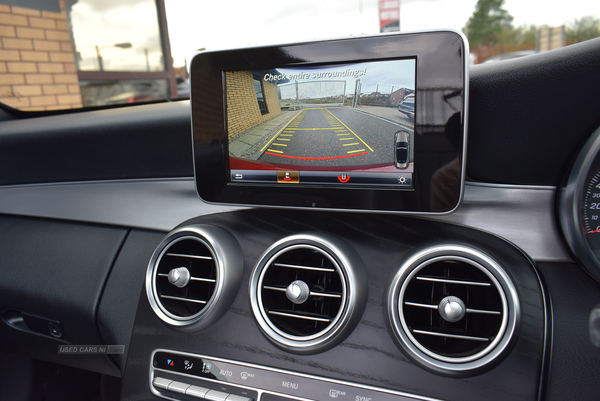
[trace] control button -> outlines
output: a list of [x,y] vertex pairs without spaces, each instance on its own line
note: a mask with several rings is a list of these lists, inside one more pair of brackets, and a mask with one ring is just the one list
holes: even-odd
[[277,171],[277,179],[278,183],[299,183],[299,172],[297,171]]
[[187,370],[191,370],[193,368],[194,364],[195,363],[188,361],[190,360],[184,360],[184,369]]
[[267,393],[263,393],[263,394],[261,397],[261,401],[296,401],[293,399],[289,398],[275,395]]
[[58,324],[50,321],[47,324],[48,331],[50,335],[56,338],[61,338],[63,335],[62,331]]
[[171,380],[159,377],[155,377],[154,381],[153,379],[153,384],[155,388],[162,389],[166,390],[168,387],[173,381]]
[[267,183],[265,182],[273,183],[277,182],[277,172],[274,170],[231,170],[231,182],[258,183]]
[[226,401],[252,401],[252,399],[250,398],[232,394],[226,398]]
[[350,180],[350,176],[345,173],[341,173],[343,174],[338,175],[338,180],[342,183],[346,183]]
[[204,397],[206,400],[213,401],[225,401],[230,394],[214,390],[209,390],[205,395]]
[[186,389],[185,394],[191,396],[199,398],[204,399],[206,394],[209,390],[210,389],[193,385]]
[[185,394],[187,389],[192,385],[189,384],[173,381],[172,383],[168,385],[167,390],[182,394]]

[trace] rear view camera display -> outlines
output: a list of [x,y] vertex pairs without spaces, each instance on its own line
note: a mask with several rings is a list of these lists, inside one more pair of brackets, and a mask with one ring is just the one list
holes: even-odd
[[468,85],[468,45],[460,32],[448,31],[389,34],[198,53],[191,62],[191,95],[195,182],[200,198],[209,203],[299,209],[406,213],[449,213],[457,208],[462,199],[464,183]]
[[401,189],[413,189],[414,150],[416,59],[408,59],[294,68],[277,68],[261,70],[231,71],[224,72],[230,183],[251,184],[391,187]]

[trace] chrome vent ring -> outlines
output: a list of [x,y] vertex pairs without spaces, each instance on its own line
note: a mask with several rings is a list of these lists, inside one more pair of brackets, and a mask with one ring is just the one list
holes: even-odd
[[444,374],[468,373],[483,368],[500,356],[507,347],[519,321],[519,303],[516,290],[509,277],[496,261],[480,251],[462,245],[441,245],[425,249],[415,254],[408,259],[394,277],[387,294],[387,313],[395,337],[407,355],[416,362],[431,370]]
[[[318,337],[333,327],[339,321],[347,300],[346,279],[345,275],[334,258],[318,247],[306,244],[297,244],[284,248],[278,252],[266,263],[258,282],[258,305],[266,323],[281,336],[296,341],[307,341]],[[297,287],[298,296],[294,296]],[[306,282],[312,283],[310,287]],[[292,301],[288,294],[294,298]],[[292,283],[286,284],[293,279]],[[292,263],[282,263],[288,261]],[[286,300],[291,301],[291,305]]]
[[315,235],[306,234],[285,238],[270,247],[260,259],[253,271],[250,281],[250,293],[252,310],[260,329],[267,338],[276,345],[291,352],[302,353],[313,353],[323,351],[342,341],[351,331],[359,320],[366,303],[366,272],[354,250],[337,238],[321,234]]
[[197,330],[203,328],[219,319],[226,311],[240,287],[243,265],[243,259],[240,247],[233,235],[219,227],[198,225],[183,227],[171,232],[157,247],[149,263],[146,276],[146,291],[149,302],[158,317],[173,328],[185,330]]

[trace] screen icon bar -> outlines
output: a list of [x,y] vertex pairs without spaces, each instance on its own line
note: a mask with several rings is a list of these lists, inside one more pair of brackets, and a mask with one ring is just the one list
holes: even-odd
[[376,172],[354,171],[338,172],[340,171],[299,171],[277,170],[231,170],[231,183],[237,183],[282,184],[298,184],[320,186],[353,187],[390,187],[411,189],[413,186],[413,173],[391,172]]

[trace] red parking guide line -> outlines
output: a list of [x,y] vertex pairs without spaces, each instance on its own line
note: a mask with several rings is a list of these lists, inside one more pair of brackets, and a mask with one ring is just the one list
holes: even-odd
[[368,154],[368,152],[359,153],[355,154],[342,156],[328,157],[303,157],[284,155],[279,154],[271,153],[267,151],[265,154],[281,157],[296,159],[309,160],[327,160],[354,157]]

